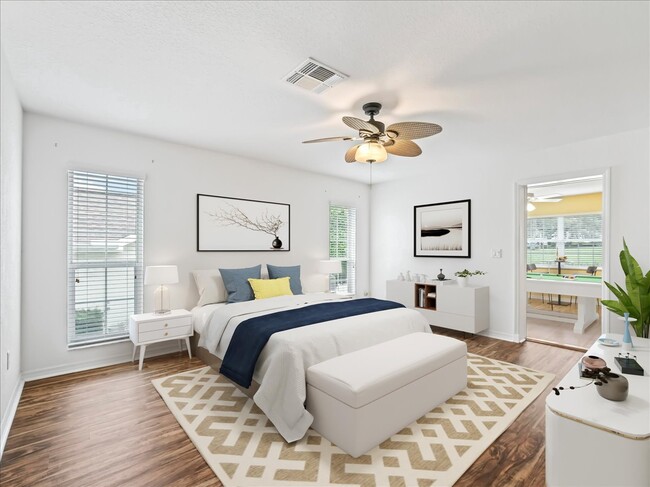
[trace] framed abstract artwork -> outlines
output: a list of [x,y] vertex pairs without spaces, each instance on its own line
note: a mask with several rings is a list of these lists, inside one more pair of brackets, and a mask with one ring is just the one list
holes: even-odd
[[414,257],[454,257],[467,258],[471,257],[471,200],[461,200],[457,201],[414,206]]
[[197,194],[197,251],[203,252],[290,251],[290,205],[288,204],[201,194]]

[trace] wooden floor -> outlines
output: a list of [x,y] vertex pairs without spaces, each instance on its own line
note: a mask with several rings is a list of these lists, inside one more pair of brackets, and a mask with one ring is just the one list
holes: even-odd
[[[130,363],[26,383],[0,466],[0,486],[136,486],[222,486],[189,440],[151,384],[151,379],[202,366],[201,362],[179,353],[145,360],[143,372]],[[547,390],[529,406],[507,431],[502,434],[461,478],[455,486],[514,486],[541,487],[545,486],[544,407]],[[578,352],[532,343],[517,344],[435,328],[436,333],[452,336],[466,341],[470,352],[557,374],[557,379],[549,388],[557,382],[582,355]]]

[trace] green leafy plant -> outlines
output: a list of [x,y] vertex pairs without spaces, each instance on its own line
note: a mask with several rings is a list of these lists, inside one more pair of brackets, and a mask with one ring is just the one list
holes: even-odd
[[484,275],[487,273],[482,271],[478,270],[472,272],[467,269],[463,269],[465,270],[455,272],[455,276],[460,277],[469,277],[475,275]]
[[75,310],[75,330],[77,334],[85,334],[98,332],[102,331],[104,320],[104,311],[98,308],[87,308]]
[[631,323],[638,337],[649,338],[650,318],[650,271],[644,274],[638,263],[631,254],[624,239],[623,244],[623,250],[619,253],[621,265],[625,275],[625,290],[617,282],[613,285],[605,281],[605,283],[612,293],[616,296],[617,300],[602,300],[602,305],[614,313],[623,316],[626,312],[637,321]]

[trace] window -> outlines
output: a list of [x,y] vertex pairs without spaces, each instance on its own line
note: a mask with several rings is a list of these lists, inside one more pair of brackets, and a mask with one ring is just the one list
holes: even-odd
[[561,216],[529,218],[527,228],[528,236],[527,245],[528,249],[527,258],[527,263],[545,266],[554,261],[557,256],[567,256],[567,264],[579,267],[598,266],[602,264],[602,214],[585,214],[583,215]]
[[329,290],[338,294],[356,294],[356,282],[355,278],[356,270],[356,208],[330,204],[329,209],[329,258],[341,261],[342,271],[340,274],[334,274],[330,275]]
[[143,180],[81,171],[68,171],[68,348],[119,340],[128,337],[128,323],[130,315],[142,312],[143,278]]

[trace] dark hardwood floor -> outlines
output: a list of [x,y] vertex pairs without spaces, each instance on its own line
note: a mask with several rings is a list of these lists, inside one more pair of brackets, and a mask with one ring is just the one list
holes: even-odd
[[[203,366],[198,359],[189,360],[186,354],[180,353],[146,359],[143,371],[138,371],[137,365],[129,363],[26,383],[0,466],[0,485],[5,486],[191,486],[222,486],[194,447],[150,383],[152,379]],[[548,390],[540,396],[458,481],[456,486],[545,486],[544,442],[544,403]],[[435,328],[436,333],[452,336],[467,341],[469,352],[553,373],[560,379],[580,357],[581,353],[534,343],[517,344]]]

